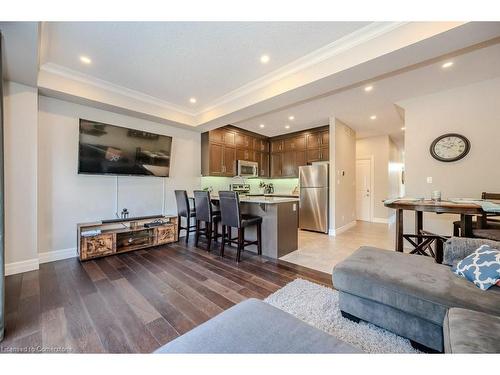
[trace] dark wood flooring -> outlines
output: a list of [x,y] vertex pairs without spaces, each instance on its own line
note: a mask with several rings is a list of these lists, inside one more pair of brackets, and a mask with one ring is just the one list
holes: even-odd
[[227,257],[220,258],[218,248],[209,253],[202,248],[206,245],[200,242],[200,249],[187,244],[182,240],[177,243],[152,249],[133,252],[81,263],[75,258],[40,265],[40,270],[6,277],[6,329],[4,341],[0,343],[0,351],[8,351],[12,348],[41,348],[48,352],[93,352],[122,353],[135,352],[148,353],[186,332],[240,301],[253,297],[262,299],[296,278],[301,278],[332,287],[330,275],[278,260],[262,258],[247,252],[242,253],[242,262],[236,264],[234,249],[227,248]]

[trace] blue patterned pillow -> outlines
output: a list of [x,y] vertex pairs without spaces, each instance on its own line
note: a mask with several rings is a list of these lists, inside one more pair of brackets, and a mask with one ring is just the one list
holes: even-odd
[[486,290],[497,283],[500,279],[500,251],[493,249],[487,245],[483,245],[476,250],[476,251],[460,261],[453,269],[454,273],[474,283],[478,287],[483,290]]

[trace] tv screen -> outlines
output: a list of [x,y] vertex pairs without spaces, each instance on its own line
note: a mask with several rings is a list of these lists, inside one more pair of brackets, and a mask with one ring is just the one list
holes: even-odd
[[78,173],[87,174],[138,175],[149,176],[168,177],[169,173],[172,141],[172,137],[155,134],[82,119],[80,119],[79,132],[79,160]]

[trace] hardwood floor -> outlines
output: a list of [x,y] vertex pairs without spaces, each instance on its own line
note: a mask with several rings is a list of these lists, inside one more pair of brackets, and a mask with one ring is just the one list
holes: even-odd
[[148,353],[186,332],[240,301],[253,297],[262,299],[296,278],[302,278],[332,287],[330,275],[283,261],[261,258],[248,252],[242,252],[242,263],[236,264],[234,248],[227,248],[225,259],[219,258],[219,247],[211,252],[188,245],[182,240],[177,243],[148,250],[128,253],[81,263],[75,258],[40,265],[40,270],[6,277],[6,329],[4,341],[0,343],[0,351],[41,349],[48,352],[124,353],[133,352]]

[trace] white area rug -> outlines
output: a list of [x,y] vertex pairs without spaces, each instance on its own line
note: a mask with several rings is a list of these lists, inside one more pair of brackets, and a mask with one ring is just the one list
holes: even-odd
[[412,347],[408,340],[366,322],[355,323],[342,317],[339,308],[339,293],[335,290],[301,279],[296,279],[266,298],[264,301],[280,309],[291,314],[305,322],[363,350],[368,353],[421,353]]

